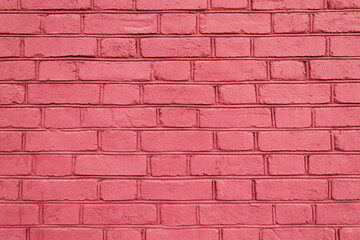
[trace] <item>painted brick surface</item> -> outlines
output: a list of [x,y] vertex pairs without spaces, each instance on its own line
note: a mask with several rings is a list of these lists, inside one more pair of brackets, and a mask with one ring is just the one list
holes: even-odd
[[360,240],[360,0],[0,0],[0,240],[314,240]]

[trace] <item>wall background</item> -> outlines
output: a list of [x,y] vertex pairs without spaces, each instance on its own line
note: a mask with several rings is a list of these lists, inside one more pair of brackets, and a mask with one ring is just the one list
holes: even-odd
[[135,0],[1,0],[0,8],[0,240],[284,240],[354,240],[360,237],[360,82],[360,0]]

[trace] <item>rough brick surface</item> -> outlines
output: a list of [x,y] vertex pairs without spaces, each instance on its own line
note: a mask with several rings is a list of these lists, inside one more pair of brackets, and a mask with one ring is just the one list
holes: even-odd
[[358,240],[360,233],[360,0],[0,0],[0,240]]

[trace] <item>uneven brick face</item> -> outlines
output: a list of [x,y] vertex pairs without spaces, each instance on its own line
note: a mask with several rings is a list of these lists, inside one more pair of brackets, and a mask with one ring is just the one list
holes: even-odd
[[172,205],[168,204],[170,205],[165,205],[161,207],[161,213],[162,221],[165,225],[174,226],[188,226],[196,224],[196,206],[192,205]]
[[329,240],[357,240],[360,234],[360,59],[360,0],[4,0],[0,1],[0,240]]
[[30,237],[36,240],[40,240],[42,238],[47,238],[51,239],[58,240],[66,238],[69,239],[73,238],[81,240],[86,240],[84,239],[93,240],[98,240],[102,239],[102,233],[101,229],[81,228],[75,228],[71,229],[67,228],[63,229],[59,228],[46,228],[42,229],[40,228],[38,229],[32,229],[30,233]]
[[156,206],[148,204],[139,204],[135,205],[133,204],[129,205],[123,204],[97,204],[93,205],[84,205],[83,214],[84,214],[83,218],[84,223],[89,225],[98,224],[108,224],[112,225],[117,224],[117,225],[138,224],[152,224],[156,223]]
[[194,14],[164,14],[162,15],[161,16],[161,33],[166,34],[190,34],[195,33],[196,29],[196,15]]
[[168,230],[162,229],[160,230],[156,229],[146,230],[146,232],[149,240],[155,240],[157,239],[172,240],[170,239],[177,240],[193,239],[195,238],[199,240],[216,240],[218,236],[218,231],[215,229],[192,229]]

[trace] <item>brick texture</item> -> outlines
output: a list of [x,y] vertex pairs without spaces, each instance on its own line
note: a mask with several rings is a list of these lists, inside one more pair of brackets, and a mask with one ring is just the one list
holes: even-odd
[[360,240],[360,0],[0,0],[0,240],[294,240]]

